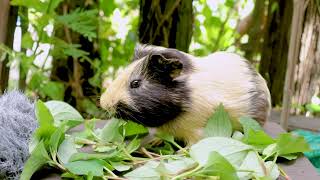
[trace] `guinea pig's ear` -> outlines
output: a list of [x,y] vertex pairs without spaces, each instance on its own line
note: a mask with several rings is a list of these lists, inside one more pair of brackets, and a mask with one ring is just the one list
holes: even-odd
[[167,78],[172,80],[177,77],[181,74],[183,68],[183,64],[182,63],[179,59],[173,58],[167,58],[165,57],[161,54],[153,54],[149,56],[148,63],[148,68],[151,72],[152,73],[156,73],[163,78]]

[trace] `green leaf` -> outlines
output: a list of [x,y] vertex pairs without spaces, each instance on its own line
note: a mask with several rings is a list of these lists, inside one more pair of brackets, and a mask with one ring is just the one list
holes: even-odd
[[66,26],[76,32],[77,32],[90,40],[97,37],[97,27],[98,23],[97,19],[98,11],[97,9],[87,10],[82,10],[78,8],[76,9],[70,13],[65,15],[59,16],[56,18],[57,22],[58,22]]
[[175,143],[174,138],[173,136],[165,132],[161,131],[157,131],[156,136],[159,137],[159,138],[174,144]]
[[234,139],[240,141],[244,138],[244,136],[241,132],[237,131],[234,131],[232,137]]
[[115,151],[114,151],[110,153],[85,153],[79,152],[81,153],[76,153],[72,154],[72,155],[69,160],[69,162],[77,161],[82,160],[88,160],[99,159],[103,160],[110,159],[118,155],[119,154]]
[[31,0],[11,0],[11,5],[18,6],[24,6],[31,9],[32,8],[39,12],[45,12],[47,9],[48,5],[48,1]]
[[36,103],[36,110],[35,108],[36,117],[39,123],[40,127],[44,127],[44,128],[53,126],[54,120],[52,115],[46,105],[40,100],[39,99]]
[[233,166],[229,163],[227,159],[226,159],[221,155],[217,152],[213,151],[209,154],[208,160],[204,166],[204,168],[200,170],[197,174],[200,174],[208,176],[219,176],[221,180],[235,180],[239,179],[237,176],[236,171]]
[[64,140],[61,144],[58,149],[58,153],[57,154],[59,159],[63,164],[67,164],[68,163],[70,159],[73,154],[77,153],[76,145],[74,143],[72,139],[73,138],[68,138]]
[[281,155],[281,157],[287,159],[288,160],[292,160],[297,159],[299,154],[297,153],[293,153],[295,154]]
[[240,170],[244,170],[253,171],[251,172],[239,172],[237,173],[239,178],[242,179],[254,179],[254,177],[262,177],[266,175],[263,170],[267,168],[264,166],[264,162],[260,159],[257,153],[253,151],[249,151],[246,157],[239,168]]
[[144,180],[163,179],[167,179],[166,177],[169,175],[173,176],[186,171],[190,169],[196,165],[197,163],[191,159],[186,157],[179,157],[175,158],[169,159],[167,163],[164,162],[152,161],[147,162],[146,164],[124,175],[127,178],[131,180]]
[[[41,88],[43,85],[43,83],[48,81],[47,77],[43,76],[43,74],[41,72],[37,71],[38,72],[34,72],[31,77],[30,82],[28,84],[29,88],[33,90],[37,90],[41,89]],[[27,67],[28,69],[31,67]]]
[[60,175],[60,176],[62,179],[66,178],[79,180],[79,177],[78,176],[73,174],[69,172],[66,172]]
[[102,130],[100,137],[103,142],[122,142],[124,138],[123,137],[119,130],[120,127],[123,123],[123,121],[114,118],[107,123]]
[[233,8],[235,5],[236,4],[234,0],[226,0],[225,3],[226,6],[230,8]]
[[148,128],[147,128],[140,124],[130,121],[126,122],[123,126],[123,129],[126,137],[134,136],[139,135],[144,135],[148,133]]
[[51,151],[55,152],[55,154],[58,150],[59,145],[61,144],[64,139],[65,136],[64,131],[64,127],[60,127],[59,129],[58,127],[52,135],[50,139],[50,147]]
[[242,125],[244,133],[246,136],[248,133],[249,129],[251,129],[255,131],[263,131],[263,129],[256,120],[253,119],[249,117],[241,117],[240,120],[239,119],[241,125]]
[[160,162],[156,168],[155,169],[160,175],[161,179],[164,179],[167,175],[168,177],[169,172],[167,168],[165,166],[163,161],[160,161]]
[[167,163],[164,163],[165,168],[168,170],[168,174],[173,175],[183,172],[185,172],[187,170],[191,169],[191,168],[196,166],[197,164],[194,160],[188,157],[176,157],[178,158],[170,159],[169,159]]
[[247,135],[244,140],[245,142],[246,143],[252,145],[269,145],[275,143],[275,140],[270,136],[263,131],[262,130],[256,131],[252,129],[249,129],[247,133]]
[[308,144],[303,137],[299,136],[296,136],[290,133],[283,133],[285,134],[280,134],[277,141],[276,149],[280,156],[281,155],[286,155],[294,153],[297,153],[302,152],[300,153],[306,152],[311,150]]
[[241,117],[240,119],[240,123],[243,127],[245,137],[244,138],[244,142],[248,144],[257,146],[261,145],[264,146],[269,145],[275,142],[275,141],[272,137],[265,133],[261,126],[260,126],[258,122],[253,119],[249,117]]
[[232,127],[231,120],[228,114],[224,109],[223,105],[221,104],[220,104],[215,111],[215,112],[209,119],[204,131],[206,137],[218,136],[223,137],[231,137],[232,133]]
[[63,0],[50,0],[50,4],[51,2],[50,7],[50,11],[54,11]]
[[58,101],[52,100],[54,101],[49,101],[44,104],[48,107],[48,108],[53,116],[54,121],[56,126],[60,126],[61,124],[65,124],[69,127],[73,127],[79,124],[85,120],[83,118],[78,111],[68,104],[64,102],[60,101]]
[[135,138],[128,144],[126,148],[129,154],[130,152],[130,154],[135,151],[140,147],[141,143],[141,139],[138,139],[137,137]]
[[64,93],[65,91],[63,83],[59,82],[50,81],[46,83],[45,83],[43,87],[41,87],[41,92],[42,90],[44,94],[48,96],[52,99],[59,100],[63,100],[64,98]]
[[34,43],[33,38],[32,40],[31,33],[29,32],[27,32],[23,34],[22,39],[21,46],[26,49],[31,49]]
[[96,160],[88,160],[86,161],[77,161],[71,162],[67,164],[65,164],[65,168],[66,168],[72,173],[78,175],[89,175],[89,173],[94,176],[103,176],[103,170],[104,166],[100,161]]
[[307,104],[306,107],[308,111],[315,113],[319,113],[320,111],[320,105],[312,103],[311,104]]
[[120,172],[129,170],[131,167],[131,166],[123,162],[113,162],[111,161],[110,163],[114,169],[115,169]]
[[35,111],[36,117],[39,123],[39,127],[35,132],[35,136],[39,139],[37,140],[45,139],[49,139],[56,129],[53,124],[54,122],[53,118],[50,112],[44,103],[40,100],[39,99],[36,103],[36,106]]
[[206,164],[209,158],[209,156],[212,151],[216,151],[217,152],[223,156],[229,161],[233,164],[239,164],[236,162],[238,162],[245,156],[248,151],[252,149],[252,147],[241,142],[230,138],[220,137],[210,137],[199,141],[199,142],[191,146],[190,151],[190,156],[195,160],[202,166]]
[[47,152],[44,144],[42,140],[36,147],[35,147],[26,163],[25,163],[23,171],[20,177],[21,180],[29,180],[33,174],[35,172],[50,161],[52,161],[51,160]]
[[55,8],[64,0],[49,0],[45,1],[33,0],[12,0],[11,3],[13,5],[20,6],[24,6],[30,9],[35,9],[36,11],[48,14],[50,13],[54,13]]
[[67,43],[63,40],[58,38],[54,38],[53,41],[54,48],[52,51],[52,55],[57,58],[66,58],[69,56],[71,56],[76,59],[83,58],[87,59],[88,58],[87,56],[89,53],[80,49],[82,45],[78,44],[71,44]]
[[99,3],[100,7],[103,11],[105,16],[107,17],[111,15],[116,7],[117,7],[114,1],[115,0],[100,0]]
[[130,180],[161,180],[160,177],[161,176],[159,172],[156,169],[158,166],[160,162],[153,161],[149,161],[144,165],[124,175],[124,176]]
[[269,145],[263,150],[262,154],[266,156],[270,157],[277,151],[276,147],[277,147],[276,143],[274,143]]
[[269,177],[271,179],[278,179],[279,175],[280,177],[280,172],[278,167],[276,163],[275,165],[275,163],[271,161],[267,161],[266,163],[265,161],[265,165],[267,172],[267,177]]

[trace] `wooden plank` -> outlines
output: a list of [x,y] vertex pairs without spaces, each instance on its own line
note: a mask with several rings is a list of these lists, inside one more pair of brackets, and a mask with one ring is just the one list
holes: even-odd
[[[311,131],[315,131],[319,132],[320,130],[320,118],[311,118],[300,115],[296,115],[294,116],[289,116],[288,124],[289,128],[289,130],[302,129]],[[269,120],[278,124],[280,123],[279,118],[280,120],[280,112],[278,111],[273,111],[272,110],[271,115]]]
[[301,38],[303,27],[303,22],[305,10],[305,4],[308,2],[305,0],[294,0],[293,9],[293,14],[291,26],[290,40],[288,56],[287,67],[286,75],[285,79],[285,83],[283,91],[282,111],[281,114],[280,123],[283,129],[287,130],[288,128],[288,121],[290,112],[291,98],[293,94],[294,86],[294,78],[295,68],[298,61],[299,54],[299,50]]

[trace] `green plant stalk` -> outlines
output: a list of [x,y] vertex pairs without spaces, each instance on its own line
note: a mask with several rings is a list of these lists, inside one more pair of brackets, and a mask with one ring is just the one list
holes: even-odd
[[105,170],[113,177],[119,178],[118,177],[118,176],[111,171],[111,170],[106,167],[104,167]]
[[138,160],[134,159],[136,158],[130,155],[130,154],[125,148],[122,144],[116,144],[117,146],[121,148],[121,150],[130,160],[134,162]]
[[289,177],[281,167],[280,166],[278,167],[280,172],[282,176],[284,176],[286,180],[287,180],[291,179]]
[[268,158],[273,156],[276,152],[272,153],[271,155],[267,156],[264,158],[263,157],[263,161],[266,161]]
[[187,150],[186,149],[182,147],[178,144],[176,142],[172,142],[172,144],[178,148],[178,149],[182,151],[186,154],[188,155],[189,154]]
[[203,166],[199,165],[198,166],[191,170],[176,176],[171,179],[174,180],[175,180],[187,177],[191,175],[201,169],[202,167]]

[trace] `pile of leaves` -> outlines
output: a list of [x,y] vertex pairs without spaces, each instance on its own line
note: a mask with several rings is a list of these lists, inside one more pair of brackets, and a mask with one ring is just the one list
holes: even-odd
[[[102,129],[94,127],[99,119],[84,120],[78,112],[68,104],[58,101],[51,101],[44,103],[39,100],[36,104],[36,116],[40,127],[35,132],[30,147],[31,154],[21,175],[22,180],[28,179],[43,166],[54,166],[62,171],[61,177],[79,179],[198,179],[219,179],[223,180],[250,179],[268,180],[276,179],[281,175],[289,178],[276,163],[279,157],[291,160],[295,159],[303,152],[309,151],[309,147],[303,138],[289,133],[282,133],[275,139],[266,134],[255,120],[245,117],[241,118],[240,122],[243,128],[243,132],[233,131],[230,118],[221,104],[215,111],[204,130],[206,137],[195,144],[184,148],[176,142],[172,136],[163,132],[157,133],[155,138],[149,142],[144,140],[148,133],[148,129],[138,124],[117,119],[113,119],[107,122]],[[69,129],[82,123],[85,128],[81,131],[70,133]]]

